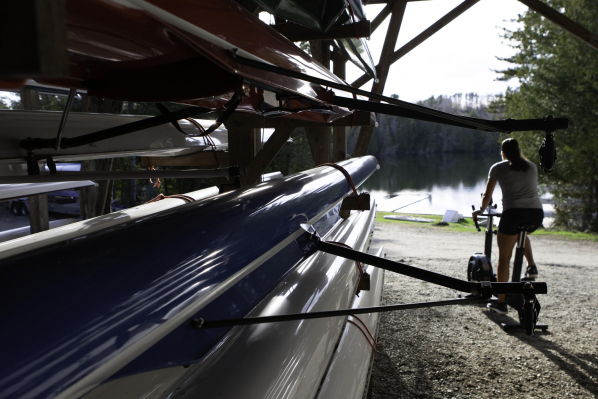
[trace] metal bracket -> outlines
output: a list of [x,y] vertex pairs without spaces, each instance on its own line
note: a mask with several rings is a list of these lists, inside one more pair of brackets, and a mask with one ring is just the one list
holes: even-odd
[[37,157],[34,155],[32,150],[28,150],[27,153],[27,172],[29,176],[39,175],[40,171]]
[[50,174],[54,175],[57,174],[57,168],[55,163],[52,157],[48,155],[46,158],[46,163],[50,172]]
[[64,111],[63,111],[61,119],[58,130],[57,136],[55,142],[54,148],[57,152],[60,148],[61,142],[61,135],[64,128],[75,97],[76,95],[76,88],[71,88],[68,95],[67,100]]
[[360,193],[357,198],[353,195],[347,197],[342,201],[340,210],[361,210],[360,203],[363,207],[363,210],[370,210],[371,202],[369,193]]

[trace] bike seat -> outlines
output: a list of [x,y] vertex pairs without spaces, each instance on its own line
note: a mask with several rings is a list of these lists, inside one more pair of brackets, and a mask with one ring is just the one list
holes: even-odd
[[518,226],[519,231],[531,232],[535,231],[536,227],[535,225],[531,224],[525,224],[527,225],[522,225]]

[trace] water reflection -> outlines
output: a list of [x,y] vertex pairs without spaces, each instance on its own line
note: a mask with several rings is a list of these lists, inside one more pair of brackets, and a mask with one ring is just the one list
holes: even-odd
[[[428,214],[443,214],[449,209],[458,211],[468,217],[471,213],[471,205],[475,204],[479,208],[480,196],[485,186],[489,169],[491,165],[501,160],[499,155],[489,154],[476,155],[468,154],[435,154],[431,156],[409,155],[401,155],[393,159],[378,159],[381,169],[363,184],[363,189],[371,193],[377,201],[379,211],[392,211]],[[501,195],[500,189],[497,185],[494,195],[494,201],[500,205]]]

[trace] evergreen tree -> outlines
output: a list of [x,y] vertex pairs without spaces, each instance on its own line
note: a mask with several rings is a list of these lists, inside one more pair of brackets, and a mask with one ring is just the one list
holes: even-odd
[[[520,28],[515,31],[506,31],[505,36],[517,51],[516,55],[505,60],[513,64],[511,68],[500,72],[504,81],[516,77],[520,83],[519,89],[509,89],[499,105],[505,107],[507,116],[513,118],[537,118],[551,114],[557,117],[567,116],[570,120],[569,129],[555,133],[558,160],[551,175],[540,172],[540,182],[548,186],[549,191],[554,194],[557,201],[557,223],[565,227],[579,227],[584,230],[598,231],[597,215],[598,211],[598,51],[534,12],[530,11],[519,16]],[[598,3],[594,0],[545,0],[548,4],[591,31],[598,32]],[[521,142],[522,151],[533,161],[539,163],[537,150],[544,136],[541,132],[512,134]]]
[[[369,148],[368,153],[385,158],[391,158],[401,154],[426,154],[446,152],[473,153],[498,152],[500,147],[498,143],[499,134],[486,132],[386,115],[377,114],[378,127],[374,129]],[[501,109],[495,106],[491,108],[485,104],[494,101],[494,96],[487,97],[481,96],[476,93],[458,93],[451,96],[433,96],[417,104],[452,114],[485,119],[496,119],[502,117]],[[359,128],[354,128],[348,136],[348,152],[352,153],[359,133]]]

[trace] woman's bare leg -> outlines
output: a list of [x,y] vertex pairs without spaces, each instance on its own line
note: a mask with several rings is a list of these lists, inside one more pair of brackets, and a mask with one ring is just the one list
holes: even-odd
[[528,266],[536,265],[535,264],[535,260],[534,262],[533,256],[530,239],[529,240],[529,236],[526,236],[525,250],[524,254],[527,261]]
[[[497,235],[497,242],[499,250],[497,273],[497,282],[508,282],[509,276],[509,271],[510,261],[512,254],[513,249],[517,241],[518,235],[508,235],[504,234],[499,231]],[[506,302],[506,295],[501,293],[498,297],[498,302]]]

